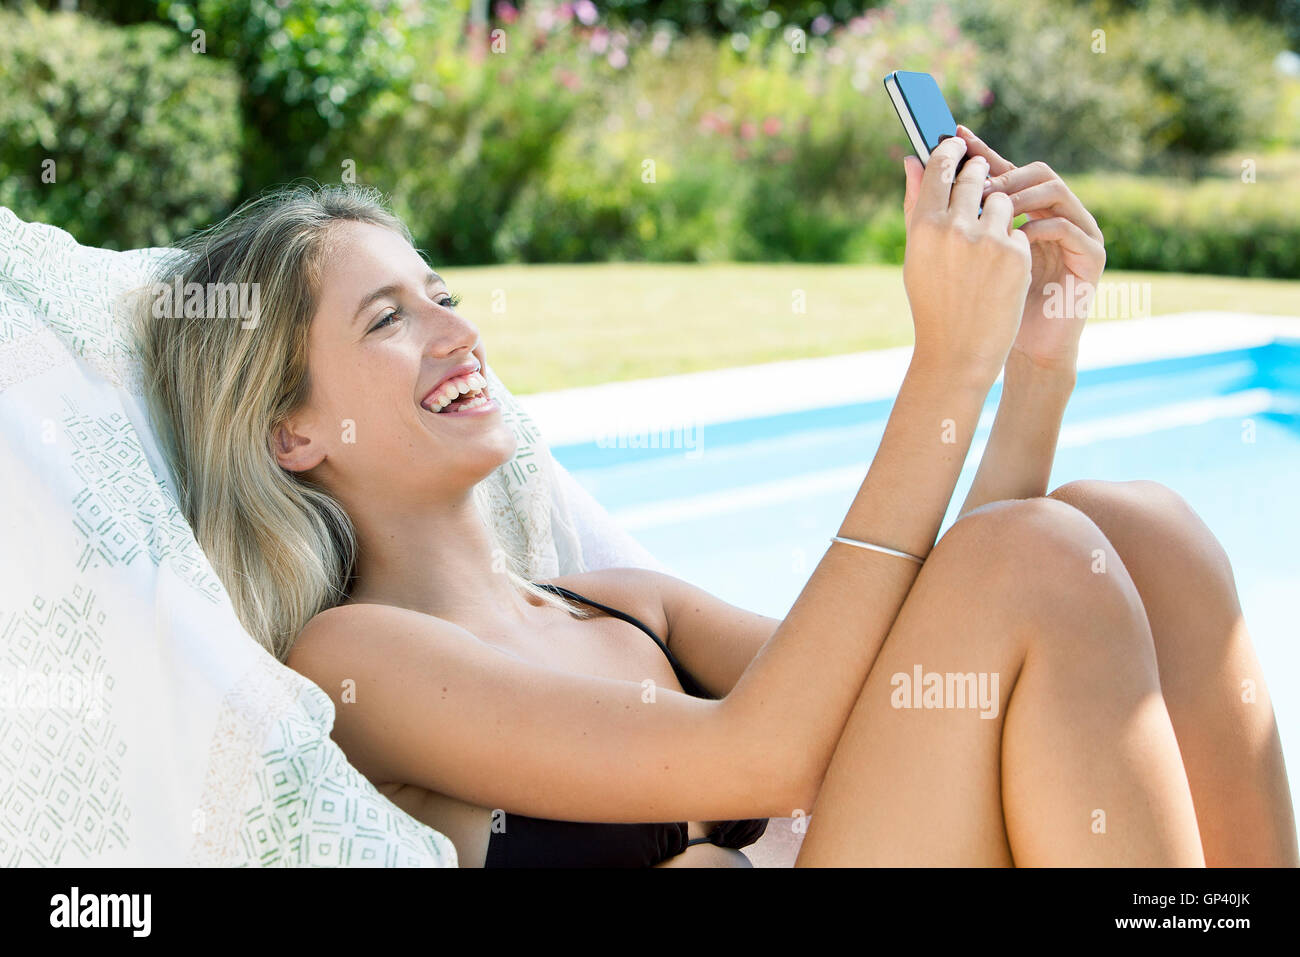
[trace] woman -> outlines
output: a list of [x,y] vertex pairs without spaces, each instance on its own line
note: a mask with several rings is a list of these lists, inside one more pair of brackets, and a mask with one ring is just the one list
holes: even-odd
[[[409,233],[365,191],[338,187],[271,194],[186,245],[182,281],[259,284],[257,323],[141,313],[140,344],[152,410],[177,477],[182,505],[251,635],[333,697],[336,739],[352,763],[399,806],[452,839],[462,865],[581,864],[741,866],[766,817],[811,816],[798,865],[1295,865],[1296,831],[1277,728],[1222,546],[1176,494],[1154,483],[1075,482],[1044,495],[1061,416],[1073,383],[1082,315],[1049,320],[1043,306],[1054,282],[1096,283],[1105,261],[1100,230],[1063,182],[1042,164],[1014,168],[966,129],[940,145],[927,168],[907,158],[905,282],[915,323],[915,349],[878,452],[836,536],[784,621],[737,609],[687,582],[643,569],[609,569],[531,584],[516,574],[474,505],[473,487],[511,457],[515,441],[478,372],[486,358],[478,332],[411,244]],[[988,390],[1004,368],[1004,392],[993,433],[961,518],[934,543]],[[904,689],[910,675],[965,675],[989,696],[978,711],[926,688]]]

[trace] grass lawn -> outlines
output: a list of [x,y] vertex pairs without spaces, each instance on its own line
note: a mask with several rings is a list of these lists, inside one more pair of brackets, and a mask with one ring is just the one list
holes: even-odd
[[[461,311],[479,326],[492,367],[516,394],[795,358],[837,354],[909,344],[913,333],[899,266],[876,265],[752,264],[602,264],[449,267],[442,270],[452,291],[464,295]],[[1211,309],[1300,316],[1300,282],[1160,273],[1106,271],[1104,283],[1148,283],[1151,315]]]

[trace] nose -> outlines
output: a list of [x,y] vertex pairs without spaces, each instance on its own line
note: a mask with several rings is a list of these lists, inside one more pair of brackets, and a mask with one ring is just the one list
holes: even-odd
[[[440,357],[452,354],[459,350],[476,351],[480,343],[479,331],[474,323],[453,309],[433,302],[426,312],[428,337],[425,349],[426,353]],[[446,294],[440,293],[437,298],[441,298]]]

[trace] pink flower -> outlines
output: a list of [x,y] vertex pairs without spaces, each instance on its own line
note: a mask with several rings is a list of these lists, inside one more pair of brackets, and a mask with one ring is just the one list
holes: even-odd
[[811,24],[811,32],[816,35],[820,36],[828,32],[833,25],[833,20],[825,14],[821,14],[814,19]]
[[740,127],[740,133],[742,138],[746,140],[750,140],[754,138],[757,132],[755,124],[750,121],[744,121]]
[[503,23],[512,24],[519,18],[518,10],[506,0],[500,0],[496,5],[496,15]]
[[781,131],[782,125],[781,121],[778,117],[772,116],[765,119],[762,128],[764,135],[769,136],[775,136]]
[[610,66],[616,69],[620,69],[627,65],[628,59],[626,52],[622,49],[617,48],[611,51],[607,59]]
[[566,23],[573,17],[573,4],[567,2],[562,4],[556,11],[555,15],[558,22]]
[[724,133],[727,131],[727,124],[723,119],[713,112],[708,112],[701,117],[700,124],[701,129],[709,132]]
[[557,68],[556,78],[559,82],[571,91],[575,91],[579,89],[581,85],[580,78],[573,72],[564,68]]
[[595,23],[599,15],[596,7],[592,0],[577,0],[572,5],[573,12],[582,24],[589,26]]
[[604,53],[608,47],[609,43],[609,32],[605,27],[601,26],[596,28],[592,32],[589,44],[590,51],[595,54],[599,55]]

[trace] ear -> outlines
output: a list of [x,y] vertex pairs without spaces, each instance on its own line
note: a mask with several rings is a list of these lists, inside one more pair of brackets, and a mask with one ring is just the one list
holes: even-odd
[[280,466],[289,471],[300,472],[308,471],[321,463],[325,457],[325,451],[321,445],[306,435],[296,431],[296,423],[291,419],[274,426],[271,433],[271,447]]

